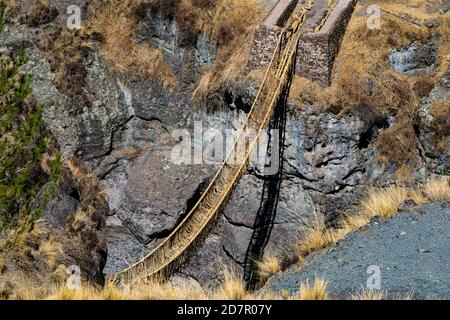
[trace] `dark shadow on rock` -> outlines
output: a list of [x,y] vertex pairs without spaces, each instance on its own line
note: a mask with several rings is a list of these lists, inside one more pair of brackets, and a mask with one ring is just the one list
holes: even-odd
[[[253,231],[245,257],[244,266],[244,280],[248,290],[255,290],[260,280],[258,272],[257,262],[261,260],[264,254],[264,250],[270,238],[277,212],[283,173],[283,161],[285,145],[286,132],[286,115],[287,117],[286,107],[290,86],[292,79],[292,74],[290,74],[287,85],[283,88],[282,93],[277,104],[269,126],[269,138],[267,152],[267,156],[271,158],[271,165],[273,165],[273,160],[278,161],[278,169],[276,173],[264,176],[264,183],[259,207],[253,227]],[[278,130],[278,135],[272,134]],[[295,65],[292,69],[295,70]]]

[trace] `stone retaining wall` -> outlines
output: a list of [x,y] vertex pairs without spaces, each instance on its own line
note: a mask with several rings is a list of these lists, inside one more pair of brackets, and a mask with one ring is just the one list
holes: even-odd
[[353,12],[357,0],[340,0],[321,30],[316,33],[307,33],[300,38],[299,49],[296,65],[296,74],[302,75],[315,81],[323,86],[329,86],[331,82],[331,76],[335,58],[339,50],[342,39],[345,33],[348,22]]
[[[331,81],[331,75],[334,61],[338,51],[349,20],[352,14],[357,0],[340,0],[326,22],[322,29],[316,33],[305,33],[300,40],[299,47],[299,52],[296,63],[296,73],[300,75],[311,79],[323,86],[329,86]],[[255,35],[248,66],[250,70],[266,68],[270,60],[277,43],[277,36],[281,28],[286,22],[298,3],[298,0],[280,0],[269,15]]]
[[278,33],[285,24],[294,10],[299,0],[280,0],[273,8],[261,26],[256,32],[254,38],[254,43],[251,50],[248,66],[250,70],[265,68],[270,62],[273,52],[276,47]]

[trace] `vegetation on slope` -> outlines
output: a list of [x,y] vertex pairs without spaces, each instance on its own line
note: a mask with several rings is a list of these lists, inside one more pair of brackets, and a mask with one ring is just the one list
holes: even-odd
[[299,244],[300,261],[304,261],[304,258],[311,253],[329,246],[337,242],[342,239],[351,232],[360,228],[368,224],[373,217],[389,218],[396,214],[401,203],[410,198],[417,205],[432,201],[442,200],[450,202],[450,188],[449,181],[443,177],[441,179],[431,180],[424,185],[422,189],[411,189],[397,186],[381,189],[371,189],[362,200],[358,209],[354,212],[346,216],[334,227],[327,226],[322,218],[317,217],[314,224],[310,229],[304,241]]
[[[392,16],[382,15],[381,30],[370,30],[367,26],[367,17],[355,14],[350,21],[338,56],[336,60],[332,84],[329,88],[323,88],[309,80],[299,77],[295,77],[291,92],[291,98],[300,100],[300,105],[304,102],[312,103],[320,109],[342,115],[353,114],[361,117],[366,123],[367,128],[378,127],[382,130],[375,143],[381,159],[385,164],[395,164],[398,169],[397,174],[399,179],[407,178],[409,174],[420,162],[418,151],[419,142],[414,130],[414,120],[422,98],[428,95],[434,86],[440,79],[436,77],[437,69],[434,73],[412,77],[397,73],[390,68],[388,57],[392,50],[408,46],[414,41],[425,41],[431,38],[439,38],[438,64],[444,64],[450,51],[450,14],[448,13],[436,20],[436,24],[433,28],[419,27]],[[443,101],[438,104],[440,110],[449,110],[448,102]],[[390,116],[395,117],[395,123],[388,128],[384,128]],[[357,11],[363,8],[358,4]],[[441,131],[444,128],[439,125]]]
[[[51,195],[60,176],[61,159],[44,128],[42,118],[42,109],[30,96],[31,91],[30,86],[31,77],[19,71],[21,67],[27,60],[22,48],[22,52],[15,53],[15,57],[11,58],[4,54],[0,55],[0,171],[0,230],[17,227],[19,231],[27,231],[31,229],[34,223],[40,216]],[[0,8],[0,25],[3,20],[4,10]]]
[[[259,25],[264,12],[258,0],[245,1],[235,0],[162,0],[118,1],[114,0],[107,5],[101,1],[94,1],[90,8],[92,18],[89,25],[92,30],[101,34],[103,38],[101,47],[103,56],[113,68],[121,72],[134,75],[142,72],[152,78],[159,81],[165,88],[172,89],[178,85],[178,79],[164,59],[160,50],[145,42],[138,42],[135,37],[135,30],[137,25],[146,19],[146,13],[150,12],[155,16],[159,14],[163,17],[176,22],[180,33],[192,42],[201,34],[209,37],[219,48],[219,55],[217,63],[212,70],[220,74],[228,63],[231,56],[243,43],[248,43],[248,39],[244,42],[251,26]],[[214,87],[205,89],[200,89],[196,91],[199,96],[201,90],[213,91]],[[205,80],[200,81],[200,87],[204,86]]]

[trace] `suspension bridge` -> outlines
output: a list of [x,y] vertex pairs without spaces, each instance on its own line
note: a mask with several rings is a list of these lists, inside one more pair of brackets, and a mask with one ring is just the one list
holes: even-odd
[[[245,122],[228,155],[197,202],[176,229],[146,256],[114,275],[113,279],[131,280],[135,276],[142,278],[163,278],[171,274],[186,258],[189,252],[208,230],[235,187],[246,170],[253,151],[260,136],[267,126],[276,107],[285,98],[289,91],[291,80],[295,72],[296,58],[300,49],[299,42],[304,29],[302,28],[308,20],[308,14],[314,6],[314,0],[308,0],[303,2],[301,6],[290,15],[284,27],[279,32],[276,45],[273,51],[263,79]],[[325,23],[336,1],[330,0],[325,15],[319,20],[315,31],[319,32]],[[241,143],[244,136],[246,143]],[[249,137],[247,132],[254,133]],[[235,161],[238,156],[240,161]]]

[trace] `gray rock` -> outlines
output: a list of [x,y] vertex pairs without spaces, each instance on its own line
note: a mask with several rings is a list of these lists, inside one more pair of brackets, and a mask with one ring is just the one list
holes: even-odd
[[103,271],[106,274],[112,274],[120,271],[142,258],[151,250],[146,246],[138,241],[128,228],[124,227],[119,218],[115,215],[108,218],[106,222],[106,228],[108,251],[108,255],[107,262]]
[[[305,110],[300,113],[295,111],[288,117],[286,128],[285,174],[286,178],[295,177],[300,184],[311,196],[315,203],[321,205],[329,220],[333,219],[338,215],[352,208],[360,194],[358,190],[360,185],[368,185],[381,178],[388,179],[383,183],[388,183],[392,181],[386,173],[384,166],[379,163],[376,157],[376,152],[372,143],[376,137],[376,133],[379,129],[375,127],[369,129],[359,117],[339,117],[330,113],[319,113],[314,107],[306,106]],[[371,130],[376,132],[370,138],[365,137]]]
[[[45,106],[44,113],[44,120],[48,128],[57,140],[64,155],[68,156],[75,155],[87,160],[91,160],[101,157],[110,151],[111,141],[113,132],[118,129],[125,119],[120,92],[115,79],[109,72],[104,63],[100,60],[96,51],[91,51],[86,62],[87,73],[86,82],[86,93],[93,105],[90,109],[59,92],[53,84],[54,76],[46,59],[42,55],[34,44],[38,36],[34,29],[18,26],[8,25],[5,33],[7,37],[2,42],[2,50],[10,50],[25,42],[27,47],[26,53],[29,59],[28,63],[23,66],[24,71],[33,75],[33,80],[31,84],[33,92],[39,103]],[[74,116],[75,110],[81,110],[80,114]]]
[[[257,236],[255,229],[265,229],[258,224],[258,214],[260,215],[263,181],[250,173],[243,177],[233,193],[216,226],[190,257],[186,266],[182,268],[180,274],[197,279],[201,285],[213,286],[223,279],[223,273],[226,269],[233,271],[239,275],[243,275],[246,261],[250,256],[252,248],[250,245],[252,238]],[[314,205],[308,195],[301,187],[298,181],[285,180],[281,185],[278,208],[272,219],[264,237],[265,246],[264,255],[278,257],[281,263],[286,263],[296,258],[296,246],[301,240],[314,212]]]
[[162,238],[175,228],[187,208],[187,202],[194,194],[200,185],[211,173],[206,166],[179,166],[171,162],[170,155],[171,147],[165,151],[161,150],[147,150],[145,155],[136,162],[131,170],[121,203],[117,211],[121,221],[137,235],[140,241],[144,243]]
[[[110,198],[114,196],[114,201],[110,201],[110,206],[117,215],[115,219],[121,221],[120,232],[116,232],[118,228],[111,228],[107,230],[109,251],[113,258],[108,260],[105,272],[116,271],[124,266],[123,256],[128,256],[127,261],[136,262],[141,256],[145,245],[151,248],[168,235],[179,223],[190,204],[189,200],[195,195],[199,187],[212,173],[206,166],[179,166],[171,162],[170,153],[171,147],[161,148],[147,147],[146,151],[132,160],[124,158],[115,164],[105,176],[103,183]],[[125,248],[133,248],[131,253]]]
[[392,69],[397,72],[409,75],[416,75],[430,72],[434,67],[436,60],[436,56],[438,48],[438,45],[434,39],[430,39],[423,44],[416,41],[409,46],[408,47],[399,49],[391,53],[389,57],[389,62]]
[[321,277],[328,282],[328,293],[335,298],[349,298],[351,294],[361,293],[361,286],[366,287],[366,282],[370,275],[366,272],[369,266],[379,266],[381,271],[381,289],[388,293],[390,297],[397,295],[404,296],[413,290],[415,299],[448,299],[450,295],[449,287],[450,279],[449,269],[450,263],[448,252],[450,228],[450,206],[448,202],[434,202],[422,206],[408,212],[402,212],[390,219],[374,221],[368,226],[349,235],[327,251],[313,257],[302,267],[293,267],[286,272],[271,278],[262,290],[276,292],[286,291],[292,293],[298,292],[300,284],[306,282],[313,283],[316,277]]
[[[423,152],[424,158],[429,168],[437,174],[446,175],[450,175],[450,125],[449,121],[450,99],[450,67],[441,80],[437,83],[428,96],[422,99],[415,122],[415,127]],[[443,102],[444,105],[441,111],[440,119],[436,119],[433,109],[434,102]]]

